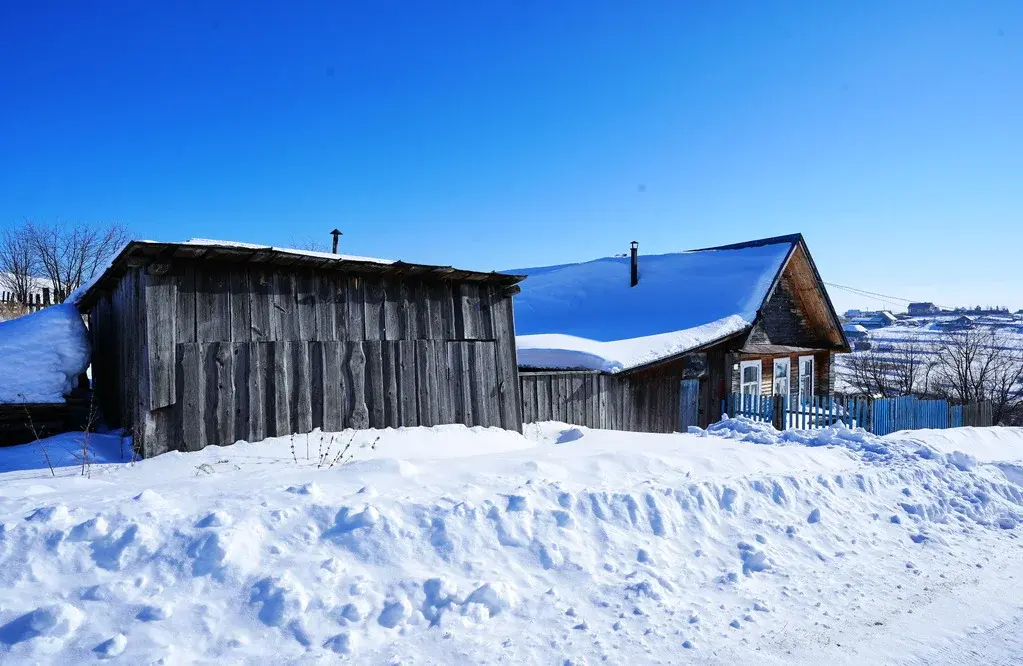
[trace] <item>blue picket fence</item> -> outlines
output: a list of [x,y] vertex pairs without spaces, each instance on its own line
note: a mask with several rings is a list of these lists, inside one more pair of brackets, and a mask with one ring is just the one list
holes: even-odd
[[990,404],[953,405],[944,400],[924,400],[911,396],[879,399],[820,396],[797,400],[789,396],[763,396],[743,394],[730,394],[722,403],[723,413],[733,416],[743,416],[757,421],[769,423],[780,429],[805,429],[824,428],[841,423],[851,427],[860,427],[879,436],[902,430],[930,428],[940,429],[958,427],[965,425],[991,425]]

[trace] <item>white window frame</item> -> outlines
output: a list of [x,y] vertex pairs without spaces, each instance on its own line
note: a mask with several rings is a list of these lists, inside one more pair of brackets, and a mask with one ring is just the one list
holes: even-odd
[[[787,357],[772,358],[772,395],[782,395],[787,398],[791,392],[791,359]],[[785,367],[785,384],[786,390],[784,394],[777,393],[778,383],[778,375],[777,370],[779,363],[784,363]]]
[[753,395],[760,396],[762,389],[762,362],[759,360],[740,361],[740,395],[747,395],[745,388],[748,383],[745,380],[745,369],[751,367],[755,367],[757,371],[756,391]]
[[[800,402],[805,402],[813,397],[815,389],[815,356],[799,356],[799,374],[798,372],[799,383],[798,389]],[[803,384],[803,380],[806,375],[804,373],[804,361],[810,361],[809,384],[809,395],[804,395]]]

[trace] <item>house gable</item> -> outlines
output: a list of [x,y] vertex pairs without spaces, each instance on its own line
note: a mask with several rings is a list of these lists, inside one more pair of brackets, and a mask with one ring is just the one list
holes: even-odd
[[848,351],[848,344],[829,298],[819,277],[804,243],[800,240],[794,247],[773,288],[758,314],[757,319],[746,340],[744,350],[755,351],[770,347],[780,347]]

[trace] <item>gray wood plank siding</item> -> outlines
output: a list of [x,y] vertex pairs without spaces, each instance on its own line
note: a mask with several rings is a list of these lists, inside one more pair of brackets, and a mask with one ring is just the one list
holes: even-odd
[[651,372],[634,375],[612,375],[587,372],[527,372],[520,375],[522,415],[523,422],[554,420],[595,428],[643,432],[668,433],[678,431],[681,376],[673,371]]
[[130,430],[138,423],[146,428],[135,436],[140,451],[147,456],[170,450],[195,450],[208,445],[323,430],[458,423],[522,430],[511,296],[487,284],[440,279],[426,281],[406,276],[366,276],[304,268],[174,258],[157,276],[143,266],[130,270],[92,305],[89,312],[93,341],[93,373],[97,396],[108,424]]

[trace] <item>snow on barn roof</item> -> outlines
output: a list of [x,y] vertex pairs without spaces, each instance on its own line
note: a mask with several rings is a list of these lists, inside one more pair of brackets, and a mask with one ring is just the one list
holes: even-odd
[[97,286],[110,281],[123,272],[131,259],[161,261],[173,258],[216,259],[239,263],[251,262],[263,264],[343,270],[357,274],[384,274],[492,283],[502,286],[513,285],[523,279],[522,275],[457,269],[450,266],[429,265],[402,261],[230,241],[197,238],[182,242],[165,242],[146,240],[133,240],[124,245],[102,271],[72,294],[68,300],[84,309],[88,308],[99,290]]
[[514,270],[528,277],[515,301],[518,359],[522,367],[596,370],[610,372],[631,369],[699,348],[749,329],[793,248],[802,239],[798,234],[742,244],[677,253],[639,256],[639,284],[630,288],[630,258],[608,257],[582,263]]

